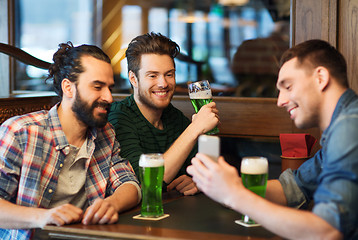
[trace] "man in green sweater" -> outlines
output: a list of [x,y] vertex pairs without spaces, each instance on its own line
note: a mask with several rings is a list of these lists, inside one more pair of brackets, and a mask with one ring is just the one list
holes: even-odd
[[214,102],[206,105],[194,116],[192,122],[170,103],[175,89],[175,66],[174,59],[180,51],[179,46],[167,37],[154,33],[147,33],[133,39],[129,45],[126,54],[128,65],[128,74],[134,93],[122,101],[113,103],[109,116],[109,120],[115,128],[117,139],[121,146],[121,156],[127,158],[132,165],[137,175],[139,171],[139,158],[142,153],[163,153],[165,162],[164,182],[167,186],[168,191],[175,189],[186,195],[195,194],[198,190],[191,178],[186,172],[186,168],[197,151],[195,146],[198,137],[216,126],[219,122],[218,111]]

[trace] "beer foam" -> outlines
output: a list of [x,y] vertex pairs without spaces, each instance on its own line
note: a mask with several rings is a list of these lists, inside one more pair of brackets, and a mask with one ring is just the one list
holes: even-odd
[[157,167],[164,166],[164,160],[162,154],[142,154],[139,161],[139,166],[142,167]]
[[261,174],[268,173],[268,162],[266,158],[257,157],[253,157],[251,158],[247,158],[251,160],[245,160],[245,158],[242,160],[241,165],[241,173],[248,174]]
[[211,90],[203,90],[205,91],[201,91],[189,93],[190,100],[191,99],[210,99],[212,98],[212,94]]

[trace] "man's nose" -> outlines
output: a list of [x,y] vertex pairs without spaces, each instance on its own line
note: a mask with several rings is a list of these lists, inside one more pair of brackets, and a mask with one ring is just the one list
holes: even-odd
[[166,77],[164,75],[160,75],[162,76],[159,76],[158,81],[158,86],[164,88],[165,88],[169,85],[168,84]]
[[102,100],[107,101],[105,102],[111,103],[113,102],[113,98],[111,90],[108,88],[106,88],[103,92],[102,96]]
[[277,106],[279,107],[283,107],[288,103],[288,99],[286,95],[287,94],[284,94],[281,90],[278,95]]

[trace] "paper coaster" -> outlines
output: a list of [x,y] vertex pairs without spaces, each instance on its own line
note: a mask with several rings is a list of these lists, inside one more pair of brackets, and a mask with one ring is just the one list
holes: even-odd
[[135,216],[133,216],[133,219],[147,220],[156,221],[163,219],[170,216],[169,214],[164,214],[163,216],[157,217],[145,217],[141,216],[141,214]]
[[257,227],[262,225],[260,224],[256,224],[258,223],[253,224],[249,224],[244,222],[241,220],[235,220],[235,223],[241,225],[245,227]]

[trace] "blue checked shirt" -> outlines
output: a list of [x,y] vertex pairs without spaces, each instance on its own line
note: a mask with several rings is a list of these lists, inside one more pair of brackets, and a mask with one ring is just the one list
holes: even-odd
[[[21,206],[48,208],[50,201],[56,190],[58,177],[69,149],[69,144],[63,131],[58,117],[57,105],[48,111],[41,111],[11,118],[0,126],[0,198]],[[85,186],[87,198],[90,205],[98,198],[104,198],[111,195],[122,183],[133,183],[139,190],[139,183],[129,162],[119,156],[120,149],[119,144],[115,139],[115,133],[111,125],[107,124],[103,129],[92,128],[87,131],[87,151],[90,157],[86,164],[87,169]],[[32,231],[28,229],[15,230],[11,229],[0,229],[0,239],[27,239],[31,237]]]

